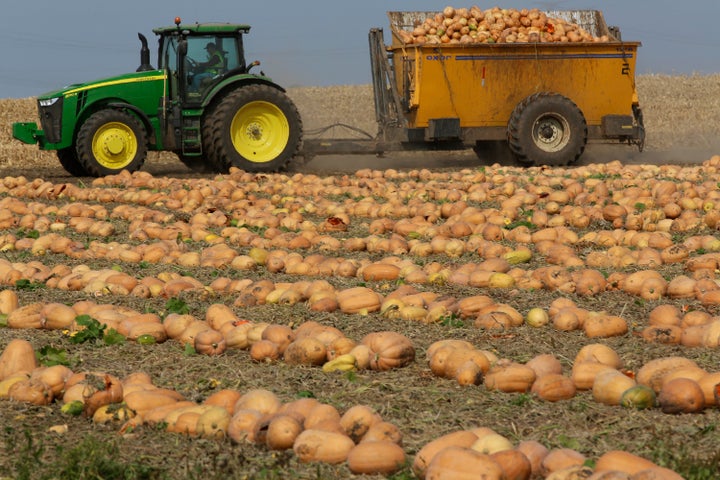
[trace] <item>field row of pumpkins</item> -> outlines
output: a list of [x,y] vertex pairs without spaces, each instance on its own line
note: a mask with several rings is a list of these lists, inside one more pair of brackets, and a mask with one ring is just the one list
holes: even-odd
[[[83,329],[77,322],[79,316],[86,315],[126,337],[144,344],[160,343],[170,339],[193,347],[198,354],[221,355],[228,349],[248,350],[252,360],[259,362],[283,361],[288,364],[321,367],[325,372],[359,370],[385,371],[406,366],[415,361],[416,349],[409,337],[393,331],[371,332],[357,342],[337,328],[307,320],[294,329],[287,325],[251,321],[238,317],[230,307],[219,303],[211,304],[202,320],[190,314],[169,313],[164,319],[154,313],[142,313],[128,308],[82,300],[71,306],[59,303],[35,303],[20,307],[14,290],[3,290],[0,298],[16,305],[7,315],[7,325],[12,328],[40,328],[66,331],[70,336]],[[464,340],[438,340],[427,349],[427,360],[431,371],[438,377],[453,379],[465,386],[484,384],[486,389],[507,392],[531,392],[542,400],[555,401],[572,398],[579,391],[592,390],[594,400],[607,405],[647,408],[659,405],[665,413],[695,413],[717,404],[720,393],[720,372],[709,372],[690,359],[674,356],[650,360],[635,373],[623,369],[624,362],[614,350],[602,344],[590,344],[580,351],[573,362],[571,375],[564,375],[562,363],[552,354],[542,354],[523,364],[501,357],[489,350],[481,350]],[[671,318],[681,317],[675,306],[660,305],[651,312],[652,327],[663,330]],[[7,372],[0,372],[0,383],[17,370],[28,370],[23,363],[12,364]],[[551,314],[557,317],[567,307],[564,300],[551,306]],[[490,315],[500,317],[506,314],[498,310]],[[693,314],[689,312],[683,316],[689,323]],[[19,313],[24,322],[18,323],[15,315]],[[539,312],[529,312],[530,321],[536,321],[531,317]]]
[[611,39],[608,35],[594,36],[579,26],[561,19],[551,17],[538,9],[507,9],[496,7],[483,10],[477,6],[456,8],[448,5],[442,11],[417,22],[412,30],[395,30],[403,43],[420,45],[429,44],[476,44],[499,43],[535,43],[539,42],[550,43],[607,42]]
[[[720,243],[715,232],[720,218],[716,177],[720,157],[711,158],[702,167],[624,167],[616,163],[571,169],[495,168],[439,173],[359,170],[354,176],[254,175],[239,170],[217,179],[160,179],[141,172],[96,179],[91,186],[6,177],[0,181],[0,313],[14,327],[77,331],[77,315],[88,315],[140,343],[161,342],[169,339],[193,346],[200,354],[223,354],[225,348],[246,349],[254,361],[285,362],[332,370],[389,370],[417,361],[412,341],[396,332],[377,332],[357,341],[323,325],[306,322],[292,329],[286,325],[261,324],[239,317],[233,311],[244,307],[273,308],[304,304],[308,311],[357,315],[358,322],[370,315],[427,324],[455,318],[492,332],[505,333],[519,326],[581,331],[591,339],[637,334],[646,340],[680,347],[717,347],[720,325],[715,313]],[[650,359],[633,373],[597,343],[589,361],[578,353],[571,371],[563,371],[557,359],[547,355],[522,363],[482,351],[464,341],[440,339],[427,350],[427,367],[435,376],[455,381],[471,390],[481,383],[487,389],[528,393],[547,401],[562,401],[587,390],[597,402],[638,408],[656,407],[667,413],[700,412],[717,404],[718,374],[679,356]],[[639,467],[657,467],[622,452],[609,452],[609,461],[598,459],[594,474],[583,467],[585,457],[567,450],[534,455],[481,429],[456,433],[465,439],[417,452],[413,469],[416,475],[427,478],[462,478],[464,465],[488,470],[488,478],[508,477],[508,468],[530,464],[531,473],[548,478],[573,468],[577,475],[611,478],[606,470],[635,465],[625,477],[648,478]],[[404,458],[396,426],[383,425],[383,438],[401,448],[384,448],[391,459],[382,465],[370,464],[383,458],[367,445],[353,456],[350,452],[366,442],[337,428],[332,432],[346,437],[322,444],[345,445],[349,451],[296,450],[298,457],[312,451],[318,461],[347,462],[352,471],[392,472]],[[166,318],[120,306],[125,296],[155,299],[201,294],[204,301],[215,302],[205,318],[170,313]],[[582,308],[583,299],[618,292],[658,305],[646,319],[624,318],[623,313]],[[72,304],[32,302],[21,306],[13,288],[19,280],[87,297]],[[34,382],[41,395],[17,393],[29,375],[34,380],[45,370],[41,366],[1,382],[13,398],[61,400],[65,394],[52,393]],[[557,300],[531,312],[513,306],[513,292],[555,292]],[[134,415],[117,428],[140,428],[144,415],[126,401],[92,412],[115,410],[114,416]],[[205,435],[198,422],[206,407],[191,406],[178,431]],[[221,420],[210,425],[222,425],[236,416],[236,402],[225,403],[225,414],[215,409],[204,418]],[[293,433],[326,429],[308,428],[295,415],[283,420]],[[267,446],[270,416],[252,414],[245,421],[265,419],[258,433]],[[188,401],[160,387],[135,387],[173,398],[173,404]],[[214,272],[213,280],[204,282],[179,272]],[[86,372],[97,386],[98,374],[107,385],[116,385],[111,374]],[[444,452],[433,465],[427,452]],[[439,293],[449,290],[468,293],[456,296]],[[148,264],[155,276],[142,275]],[[453,462],[452,458],[465,458],[467,462]]]
[[[402,445],[403,434],[397,426],[384,420],[370,406],[356,405],[341,413],[333,406],[308,397],[284,403],[270,390],[258,389],[242,392],[232,389],[218,390],[199,403],[187,400],[175,389],[156,386],[148,375],[138,372],[121,379],[106,372],[87,371],[75,372],[63,365],[39,366],[31,342],[17,339],[10,342],[0,356],[0,398],[40,405],[61,401],[63,413],[88,416],[96,423],[117,425],[121,433],[129,433],[143,426],[163,426],[167,432],[220,440],[228,438],[237,443],[248,442],[264,445],[271,450],[292,450],[302,462],[347,463],[349,470],[357,474],[389,474],[401,469],[408,459]],[[530,390],[544,400],[557,401],[570,398],[579,389],[591,389],[593,397],[599,402],[633,408],[655,407],[655,390],[661,408],[668,413],[693,413],[718,402],[720,384],[708,388],[707,376],[720,382],[720,373],[698,376],[699,366],[681,357],[668,357],[649,362],[637,372],[637,381],[622,368],[623,362],[615,351],[603,344],[589,344],[576,355],[572,378],[563,376],[560,361],[551,354],[540,355],[523,365],[508,360],[493,358],[489,352],[476,350],[473,345],[461,340],[441,340],[430,346],[427,353],[431,369],[446,376],[464,370],[467,363],[482,364],[486,387],[508,392],[518,392]],[[569,448],[548,449],[537,441],[521,441],[517,444],[486,426],[447,434],[428,443],[418,451],[412,462],[412,469],[418,478],[453,479],[482,473],[488,479],[528,479],[533,476],[549,479],[585,478],[678,479],[678,475],[643,458],[620,450],[607,452],[599,457],[593,469],[586,466],[586,455]],[[326,335],[329,331],[318,324],[313,327]],[[65,427],[58,425],[51,429],[62,434]],[[283,326],[267,326],[263,330],[276,328],[276,336]]]

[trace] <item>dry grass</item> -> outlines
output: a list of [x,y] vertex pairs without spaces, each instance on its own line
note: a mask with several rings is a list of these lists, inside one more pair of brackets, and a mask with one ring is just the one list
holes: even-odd
[[[646,148],[648,152],[667,152],[675,149],[690,148],[707,150],[709,154],[720,149],[720,74],[702,76],[698,75],[688,76],[644,75],[638,77],[638,92],[644,112],[648,138]],[[289,93],[297,105],[302,117],[306,134],[336,124],[346,124],[373,135],[377,132],[371,85],[358,86],[302,87],[288,89]],[[12,123],[22,121],[36,121],[37,115],[33,98],[21,99],[0,99],[0,166],[19,168],[35,165],[58,165],[53,152],[40,152],[36,146],[28,146],[12,139]],[[326,134],[341,137],[358,135],[350,130],[338,126]]]

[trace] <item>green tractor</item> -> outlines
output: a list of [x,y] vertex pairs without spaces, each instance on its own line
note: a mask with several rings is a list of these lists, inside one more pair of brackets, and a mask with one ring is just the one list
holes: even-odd
[[60,163],[73,176],[103,176],[142,169],[148,150],[174,152],[186,166],[197,172],[227,172],[232,166],[255,173],[284,170],[300,150],[302,142],[302,122],[296,107],[284,90],[263,73],[250,73],[260,62],[245,63],[243,36],[249,32],[251,26],[240,24],[184,24],[176,17],[174,26],[153,29],[159,37],[158,68],[152,67],[146,38],[141,33],[141,64],[136,72],[80,84],[76,84],[39,96],[37,100],[41,127],[34,123],[14,123],[13,136],[22,142],[39,145],[41,150],[56,150]]

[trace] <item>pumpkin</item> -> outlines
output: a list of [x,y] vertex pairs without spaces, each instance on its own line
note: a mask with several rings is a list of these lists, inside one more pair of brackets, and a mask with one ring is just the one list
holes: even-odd
[[355,443],[359,442],[373,424],[381,421],[380,415],[371,407],[364,405],[355,405],[349,409],[341,416],[339,421],[345,432]]
[[203,438],[221,439],[226,437],[227,433],[227,429],[231,419],[231,415],[225,407],[205,404],[209,407],[205,411],[201,413],[197,421],[196,427],[197,435]]
[[4,314],[6,315],[19,308],[19,300],[17,294],[14,290],[2,290],[0,293],[0,314]]
[[628,332],[628,328],[627,321],[621,317],[612,315],[602,314],[591,315],[583,322],[583,329],[587,337],[592,338],[602,337],[603,338],[623,335]]
[[520,451],[515,449],[512,449],[495,452],[490,455],[493,460],[500,466],[504,474],[504,480],[527,480],[531,477],[532,471],[532,466],[530,461],[526,455]]
[[583,346],[577,354],[574,360],[575,363],[579,363],[589,361],[604,364],[620,370],[623,366],[623,362],[619,355],[613,348],[601,343],[594,343]]
[[644,458],[625,451],[617,450],[610,450],[601,455],[597,460],[594,467],[595,472],[618,471],[631,475],[643,470],[657,466],[656,464],[651,461]]
[[385,475],[392,474],[401,468],[405,463],[406,459],[404,450],[398,444],[388,440],[378,440],[380,441],[364,442],[359,444],[352,448],[348,454],[347,459],[348,467],[353,474]]
[[608,405],[619,405],[624,392],[636,385],[636,381],[632,378],[624,374],[617,370],[607,369],[596,374],[592,389],[592,394],[595,401]]
[[280,347],[275,343],[269,340],[260,340],[260,341],[253,343],[250,348],[250,356],[252,360],[259,362],[267,362],[269,363],[279,359],[281,355],[280,352]]
[[261,340],[267,340],[275,343],[278,347],[279,352],[281,355],[290,343],[295,340],[295,333],[288,325],[270,324],[262,331]]
[[231,415],[233,414],[235,405],[242,395],[238,390],[232,389],[222,389],[213,393],[204,400],[202,404],[208,405],[224,407]]
[[48,329],[65,329],[70,327],[73,323],[77,315],[74,309],[71,307],[61,303],[53,302],[44,305],[40,313],[41,315],[43,328]]
[[319,366],[325,363],[327,356],[327,349],[324,343],[317,339],[312,337],[300,337],[290,343],[285,350],[283,355],[284,359],[288,364],[295,365],[300,365]]
[[399,333],[391,331],[382,331],[369,333],[361,340],[361,344],[367,345],[371,353],[370,362],[370,368],[373,370],[386,371],[395,368],[403,367],[415,360],[415,349],[410,340],[405,336]]
[[40,380],[28,378],[14,383],[8,388],[8,398],[15,401],[37,405],[47,405],[53,402],[54,396],[50,387]]
[[575,450],[568,448],[556,448],[550,450],[543,460],[541,466],[541,470],[546,477],[552,473],[569,467],[582,466],[586,460],[586,457],[581,453]]
[[424,478],[428,480],[467,480],[480,478],[488,480],[500,480],[504,479],[504,472],[498,463],[494,461],[490,455],[484,454],[471,449],[453,446],[444,449],[437,453],[429,464]]
[[620,401],[620,405],[627,408],[631,408],[642,409],[655,407],[656,403],[656,395],[654,390],[647,386],[643,385],[634,385],[621,394]]
[[302,432],[303,428],[302,421],[295,416],[290,414],[278,414],[270,418],[267,424],[267,430],[265,436],[265,442],[268,448],[272,450],[286,450],[292,448],[297,436]]
[[652,360],[644,364],[636,373],[636,379],[637,383],[648,386],[658,393],[662,386],[664,376],[676,369],[691,367],[698,367],[696,362],[685,357],[677,356],[670,356],[668,357],[663,357]]
[[244,393],[237,401],[234,406],[234,411],[249,409],[257,410],[259,412],[270,415],[275,413],[279,410],[281,403],[275,393],[265,389],[253,389]]
[[131,392],[124,395],[123,400],[129,408],[141,415],[145,416],[149,412],[161,408],[176,404],[180,401],[177,396],[168,394],[167,390],[151,389],[144,391],[140,390]]
[[346,434],[342,425],[340,424],[341,416],[338,410],[332,405],[323,403],[319,403],[309,411],[305,417],[303,423],[303,427],[306,429],[319,429],[318,425],[323,425],[326,427],[330,427],[331,430],[336,430]]
[[311,429],[307,429],[300,433],[293,444],[293,450],[301,462],[305,463],[310,462],[319,462],[333,464],[339,464],[346,461],[350,452],[355,446],[354,442],[344,434]]
[[136,416],[136,412],[123,403],[111,403],[100,407],[96,410],[92,417],[94,423],[104,424],[111,423],[122,423],[127,421]]
[[236,409],[227,427],[227,436],[235,443],[242,443],[247,441],[251,442],[255,440],[253,434],[258,424],[266,415],[256,409],[247,409]]
[[307,416],[320,402],[313,398],[301,398],[282,404],[277,413],[290,415],[295,417],[297,417],[302,423]]
[[516,450],[524,454],[530,462],[532,475],[536,477],[541,476],[542,466],[542,461],[549,452],[549,449],[537,441],[533,440],[521,440],[516,447]]
[[536,379],[536,375],[533,369],[525,365],[505,360],[501,360],[494,365],[486,374],[484,381],[486,388],[490,390],[498,390],[504,392],[526,392],[530,390],[533,383]]
[[544,375],[549,373],[558,374],[562,374],[563,369],[562,365],[556,356],[552,354],[539,354],[532,358],[532,359],[525,363],[525,365],[531,368],[536,373],[536,377],[539,378]]
[[489,431],[484,434],[479,434],[477,430],[474,431],[479,438],[472,444],[470,448],[484,454],[492,454],[501,451],[513,449],[513,444],[508,438],[493,431]]
[[37,360],[32,345],[29,341],[22,339],[13,339],[7,345],[0,356],[0,381],[3,380],[16,373],[23,372],[31,373],[38,365]]
[[197,319],[191,315],[185,314],[170,313],[165,318],[163,322],[168,338],[176,339],[179,338],[188,326],[192,323],[197,321]]
[[47,367],[39,367],[33,370],[31,374],[31,378],[40,380],[47,385],[52,390],[54,397],[62,397],[65,387],[66,382],[73,374],[72,370],[66,366],[62,365],[55,365]]
[[701,412],[705,407],[705,396],[701,387],[695,380],[680,377],[671,380],[663,384],[657,398],[658,403],[663,413],[694,413]]
[[575,396],[576,390],[575,385],[571,379],[559,373],[547,373],[538,377],[533,383],[530,391],[540,399],[553,402],[568,399]]
[[380,421],[374,423],[370,426],[365,434],[359,442],[390,441],[399,445],[402,445],[403,434],[395,424],[384,421]]
[[197,353],[214,356],[224,353],[227,347],[224,335],[218,331],[211,328],[200,331],[195,335],[194,342],[194,347]]
[[31,328],[35,329],[42,328],[43,324],[43,318],[41,313],[44,306],[44,303],[37,302],[17,308],[8,314],[7,319],[7,326],[11,328],[21,328],[26,329]]
[[577,390],[588,390],[592,389],[596,376],[601,372],[608,370],[618,370],[608,365],[597,362],[587,361],[582,362],[574,362],[571,373],[571,378]]
[[443,450],[453,447],[462,447],[457,450],[463,450],[472,451],[471,455],[480,454],[470,450],[470,446],[478,439],[477,435],[470,431],[466,430],[460,430],[443,435],[425,444],[417,453],[412,464],[412,469],[416,476],[420,478],[425,478],[428,467],[436,455]]
[[367,287],[355,287],[339,291],[336,296],[340,310],[344,313],[348,314],[352,314],[356,313],[365,314],[380,310],[382,300],[382,296],[371,289]]

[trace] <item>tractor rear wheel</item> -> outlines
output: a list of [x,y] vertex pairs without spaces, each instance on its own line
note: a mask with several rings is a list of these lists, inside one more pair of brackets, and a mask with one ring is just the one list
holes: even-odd
[[70,174],[76,177],[81,177],[88,176],[88,173],[79,161],[75,147],[71,146],[66,148],[60,149],[56,151],[57,156],[62,167]]
[[296,107],[289,97],[279,89],[266,85],[251,85],[238,88],[229,94],[210,110],[203,124],[203,146],[209,160],[218,172],[227,172],[232,166],[250,172],[273,172],[285,169],[300,149],[302,140],[302,122]]
[[141,168],[146,158],[147,152],[147,137],[144,127],[136,117],[124,111],[116,109],[104,109],[93,114],[82,124],[77,137],[77,149],[79,162],[86,171],[88,175],[96,177],[116,174],[123,170],[134,172]]
[[560,166],[568,165],[578,160],[585,148],[587,141],[587,125],[583,113],[570,99],[556,93],[542,92],[528,97],[517,105],[512,114],[508,123],[508,143],[517,161],[525,165],[537,165]]

